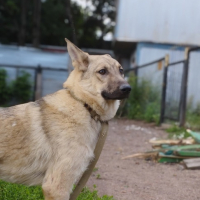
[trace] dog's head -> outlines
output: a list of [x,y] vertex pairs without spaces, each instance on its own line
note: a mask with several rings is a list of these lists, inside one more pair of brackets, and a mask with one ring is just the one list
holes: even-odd
[[[118,100],[123,99],[128,97],[131,90],[130,86],[124,78],[123,68],[118,62],[109,55],[89,55],[88,53],[84,52],[74,45],[69,40],[65,39],[67,43],[68,52],[71,58],[74,69],[69,78],[71,82],[75,82],[81,86],[84,90],[93,95],[99,95],[106,100]],[[64,87],[68,87],[68,81],[64,82]]]

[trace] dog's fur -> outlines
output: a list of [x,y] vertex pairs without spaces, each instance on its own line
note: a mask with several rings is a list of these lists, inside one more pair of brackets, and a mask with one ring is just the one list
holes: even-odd
[[[29,185],[42,185],[45,200],[68,200],[74,183],[78,180],[87,167],[93,157],[93,153],[101,126],[101,121],[107,121],[114,117],[119,105],[119,99],[127,98],[129,91],[121,91],[120,86],[129,86],[123,77],[121,67],[119,63],[108,55],[96,56],[90,55],[82,51],[66,39],[69,54],[71,58],[74,69],[67,80],[64,84],[64,89],[50,95],[48,95],[37,101],[11,107],[0,109],[0,178],[13,183],[19,183]],[[91,113],[95,113],[95,117]]]

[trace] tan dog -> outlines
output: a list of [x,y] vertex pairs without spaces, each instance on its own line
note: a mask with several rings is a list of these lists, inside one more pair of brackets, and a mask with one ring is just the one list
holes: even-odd
[[45,200],[68,200],[74,183],[78,180],[87,167],[93,157],[93,153],[98,137],[102,121],[108,121],[114,117],[119,105],[119,99],[127,98],[131,89],[127,82],[123,79],[123,70],[119,63],[108,55],[96,56],[89,55],[78,48],[66,39],[69,54],[71,58],[74,69],[67,80],[64,84],[64,89],[50,95],[44,97],[36,102],[32,102],[8,108],[0,108],[0,178],[13,183],[19,183],[29,185],[42,185]]

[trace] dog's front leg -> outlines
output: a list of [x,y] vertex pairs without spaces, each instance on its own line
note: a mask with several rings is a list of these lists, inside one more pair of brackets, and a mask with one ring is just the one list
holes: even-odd
[[55,168],[56,171],[52,170],[52,172],[48,172],[48,173],[45,177],[42,186],[43,192],[45,200],[67,200],[69,199],[70,191],[70,181],[69,181],[64,168],[63,169]]
[[88,149],[79,147],[78,149],[77,147],[78,152],[73,152],[73,156],[68,154],[67,158],[60,159],[55,161],[52,165],[47,171],[45,177],[43,181],[42,187],[45,199],[46,200],[69,200],[70,194],[72,190],[73,185],[78,179],[86,169],[89,163],[93,156],[93,151],[88,151]]

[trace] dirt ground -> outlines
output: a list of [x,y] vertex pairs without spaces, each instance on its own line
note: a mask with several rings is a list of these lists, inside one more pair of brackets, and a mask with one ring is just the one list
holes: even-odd
[[110,122],[108,136],[107,140],[100,158],[96,166],[98,170],[94,172],[87,184],[91,189],[95,183],[100,196],[105,194],[113,196],[115,200],[200,200],[200,170],[185,170],[180,164],[162,164],[151,161],[146,161],[143,159],[135,158],[124,160],[120,159],[123,157],[135,153],[147,151],[152,149],[150,144],[148,142],[152,137],[165,138],[167,137],[166,132],[150,124],[131,120],[114,120]]

